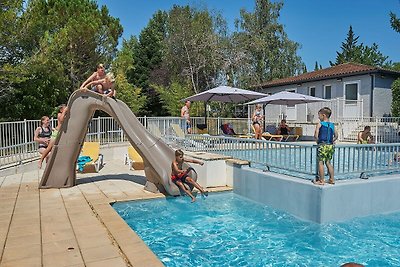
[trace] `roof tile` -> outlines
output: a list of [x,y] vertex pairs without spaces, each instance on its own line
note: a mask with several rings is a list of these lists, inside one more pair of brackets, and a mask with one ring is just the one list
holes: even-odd
[[253,87],[259,87],[264,88],[283,85],[289,84],[300,83],[309,81],[322,80],[326,79],[346,76],[351,75],[366,73],[381,72],[387,72],[396,74],[400,76],[400,72],[397,72],[376,67],[372,66],[355,63],[346,63],[342,64],[319,70],[305,73],[300,75],[286,78],[273,80]]

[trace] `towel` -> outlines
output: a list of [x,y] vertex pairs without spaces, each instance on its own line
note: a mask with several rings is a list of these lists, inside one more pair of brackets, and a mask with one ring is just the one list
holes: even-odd
[[78,169],[81,173],[82,172],[84,167],[86,163],[90,162],[93,160],[88,156],[79,156],[78,160],[77,161]]

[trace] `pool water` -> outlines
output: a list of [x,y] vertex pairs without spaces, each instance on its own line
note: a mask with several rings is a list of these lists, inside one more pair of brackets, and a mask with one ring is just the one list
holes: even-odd
[[369,266],[400,266],[400,213],[360,218],[341,223],[318,224],[299,220],[287,213],[270,208],[249,200],[231,192],[211,193],[205,200],[198,196],[196,203],[190,203],[190,198],[184,197],[115,203],[113,207],[128,224],[144,241],[166,266],[328,266],[339,266],[344,263],[353,261]]

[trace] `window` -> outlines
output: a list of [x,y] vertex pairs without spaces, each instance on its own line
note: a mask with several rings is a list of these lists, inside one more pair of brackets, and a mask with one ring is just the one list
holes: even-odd
[[315,87],[309,87],[309,95],[315,97]]
[[345,87],[345,94],[346,104],[356,104],[356,102],[358,99],[358,84],[356,83],[352,83],[350,84],[346,84]]
[[332,98],[331,85],[327,85],[325,86],[324,87],[324,98],[326,99],[330,99]]

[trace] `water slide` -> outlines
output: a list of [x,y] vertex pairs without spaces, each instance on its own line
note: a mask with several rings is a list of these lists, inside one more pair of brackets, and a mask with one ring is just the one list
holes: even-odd
[[[146,179],[147,177],[146,189],[153,191],[158,190],[164,194],[175,195],[181,194],[178,188],[170,179],[171,167],[171,163],[174,158],[174,150],[166,144],[159,138],[152,135],[139,121],[130,109],[124,102],[117,100],[86,90],[77,90],[71,96],[68,103],[69,112],[67,113],[59,134],[56,140],[49,160],[39,185],[40,188],[56,188],[71,187],[76,184],[76,163],[82,147],[90,120],[96,110],[101,110],[112,116],[123,130],[132,145],[144,160]],[[123,155],[120,156],[122,161]]]

